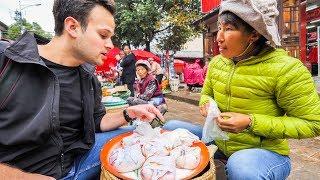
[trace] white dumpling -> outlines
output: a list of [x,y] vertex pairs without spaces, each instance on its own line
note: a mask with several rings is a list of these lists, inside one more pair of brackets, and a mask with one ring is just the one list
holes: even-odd
[[146,137],[150,138],[154,138],[160,135],[161,128],[152,128],[150,124],[150,123],[147,122],[143,122],[139,124],[134,131],[134,132]]
[[136,144],[132,146],[122,147],[118,148],[111,152],[111,154],[109,158],[110,164],[116,168],[118,172],[128,172],[133,171],[140,168],[143,164],[145,162],[145,158],[142,153],[141,150],[141,146],[138,144]]
[[133,133],[132,135],[125,137],[122,139],[122,145],[125,146],[131,146],[135,144],[140,143],[143,138],[143,136],[141,136],[141,135],[137,133]]
[[185,129],[179,128],[172,131],[164,132],[161,137],[161,138],[165,140],[163,141],[167,143],[164,145],[168,148],[166,149],[174,149],[174,148],[182,145],[191,146],[192,146],[193,142],[198,141],[199,141],[199,137],[193,134],[189,131]]
[[141,170],[141,176],[143,180],[175,180],[176,174],[175,162],[173,157],[169,156],[152,156],[148,158],[144,164]]
[[193,170],[194,169],[199,165],[200,161],[201,149],[198,147],[189,147],[184,145],[182,146],[177,147],[170,152],[170,156],[174,157],[176,165],[177,168]]
[[153,141],[149,141],[142,144],[142,152],[144,156],[148,158],[148,157],[156,155],[164,156],[168,156],[170,153],[170,151],[166,148],[161,140],[151,140]]
[[152,128],[149,123],[141,123],[141,124],[137,126],[132,135],[125,137],[122,140],[122,145],[125,146],[130,146],[138,143],[139,144],[141,145],[145,143],[146,142],[151,141],[154,139],[160,139],[158,138],[160,135],[160,128],[158,128],[152,129]]

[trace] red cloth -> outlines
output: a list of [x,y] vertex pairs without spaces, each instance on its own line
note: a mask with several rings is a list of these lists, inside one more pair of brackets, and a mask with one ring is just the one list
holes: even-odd
[[103,64],[100,66],[96,66],[96,72],[107,72],[111,70],[111,67],[115,67],[117,62],[116,58],[114,57],[119,54],[120,50],[119,48],[114,48],[110,50],[103,60]]
[[318,51],[317,47],[312,47],[308,56],[308,58],[311,64],[317,64],[318,62]]

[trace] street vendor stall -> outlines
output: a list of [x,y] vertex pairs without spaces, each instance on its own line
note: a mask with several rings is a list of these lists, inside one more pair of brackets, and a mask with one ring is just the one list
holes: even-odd
[[117,111],[125,108],[129,106],[126,101],[119,97],[107,96],[108,97],[103,97],[102,100],[103,104],[105,105],[106,109],[108,112]]
[[127,87],[126,85],[120,86],[114,86],[114,84],[108,83],[103,83],[102,86],[102,103],[105,105],[107,112],[113,112],[122,110],[130,105],[127,104],[127,103],[126,99],[130,96],[130,92]]

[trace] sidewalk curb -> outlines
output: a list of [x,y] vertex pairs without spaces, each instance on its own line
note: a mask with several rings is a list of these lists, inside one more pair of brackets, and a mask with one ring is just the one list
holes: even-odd
[[165,97],[170,99],[180,101],[193,105],[197,106],[199,105],[199,101],[197,100],[195,100],[183,97],[173,95],[169,93],[164,95],[166,96]]

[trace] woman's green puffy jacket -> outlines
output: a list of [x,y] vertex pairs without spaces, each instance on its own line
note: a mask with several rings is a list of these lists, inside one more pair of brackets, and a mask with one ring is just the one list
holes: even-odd
[[235,64],[232,60],[224,58],[220,55],[213,58],[210,63],[201,95],[200,106],[208,102],[212,97],[217,103],[222,112],[234,112],[252,115],[252,125],[249,129],[237,134],[229,133],[229,141],[216,140],[217,146],[228,156],[237,151],[242,149],[253,148],[261,148],[276,152],[283,155],[289,155],[289,147],[286,138],[307,138],[316,136],[320,134],[320,101],[312,78],[309,72],[303,64],[299,60],[289,56],[283,49],[271,49],[260,52],[260,54],[239,62]]

